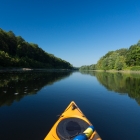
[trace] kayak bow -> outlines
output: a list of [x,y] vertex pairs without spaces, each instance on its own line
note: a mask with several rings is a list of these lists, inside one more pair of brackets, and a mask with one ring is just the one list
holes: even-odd
[[75,103],[73,100],[61,115],[48,134],[45,138],[44,140],[101,140],[101,139],[97,133],[92,125]]

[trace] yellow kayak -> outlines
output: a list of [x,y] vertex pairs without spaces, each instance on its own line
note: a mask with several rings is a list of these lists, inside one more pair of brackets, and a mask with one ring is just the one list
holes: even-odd
[[94,128],[94,127],[85,116],[75,103],[75,102],[72,101],[65,110],[60,116],[59,118],[50,131],[47,135],[44,140],[101,140],[101,139]]

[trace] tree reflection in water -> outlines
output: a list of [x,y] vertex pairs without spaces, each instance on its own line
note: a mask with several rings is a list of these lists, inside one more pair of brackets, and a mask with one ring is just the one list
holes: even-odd
[[53,84],[55,82],[65,78],[71,75],[71,72],[69,71],[65,71],[41,72],[36,72],[30,71],[32,72],[20,72],[4,73],[0,73],[0,106],[6,105],[10,106],[15,100],[17,101],[21,100],[24,96],[37,94],[37,93],[42,87]]
[[109,90],[112,91],[125,95],[123,94],[126,94],[131,98],[135,99],[140,106],[140,74],[129,73],[125,73],[115,72],[114,73],[108,72],[104,72],[88,71],[81,71],[82,74],[90,74],[92,76],[96,76],[97,80],[105,87]]

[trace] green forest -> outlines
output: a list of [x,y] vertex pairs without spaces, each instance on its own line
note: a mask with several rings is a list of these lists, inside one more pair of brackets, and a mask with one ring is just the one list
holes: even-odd
[[129,47],[129,49],[125,48],[120,49],[115,51],[110,51],[98,60],[97,64],[93,64],[88,66],[82,66],[81,65],[80,70],[106,70],[104,71],[109,70],[140,70],[140,41],[138,41],[138,43]]
[[31,43],[26,42],[21,36],[15,36],[15,34],[11,31],[9,31],[7,32],[1,29],[0,30],[0,68],[24,68],[38,68],[53,69],[51,68],[60,69],[70,69],[74,67],[68,62],[60,58],[56,57],[52,54],[50,54],[41,49],[37,44]]

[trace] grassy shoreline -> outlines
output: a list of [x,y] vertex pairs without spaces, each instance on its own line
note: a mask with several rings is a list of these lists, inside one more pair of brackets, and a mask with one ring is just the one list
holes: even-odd
[[[33,68],[0,68],[0,73],[3,72],[17,72],[32,71],[76,71],[72,69],[38,69],[40,68],[36,69],[38,68],[34,69],[35,68],[31,69]],[[135,73],[140,74],[140,71],[126,70],[118,70],[120,71],[116,70],[105,70],[107,71],[103,70],[81,70],[84,71],[93,71],[102,72],[106,72],[115,73],[113,72],[118,73],[118,72],[123,73]]]
[[0,73],[5,72],[19,72],[32,71],[75,71],[72,69],[41,69],[37,68],[39,69],[35,68],[37,69],[27,68],[0,68]]
[[[86,71],[93,71],[102,72],[106,72],[115,73],[113,72],[119,73],[117,72],[124,73],[135,73],[140,74],[140,71],[136,71],[128,70],[118,70],[120,71],[116,70],[105,70],[107,71],[103,70],[85,70]],[[84,70],[83,70],[83,71],[84,71]]]

